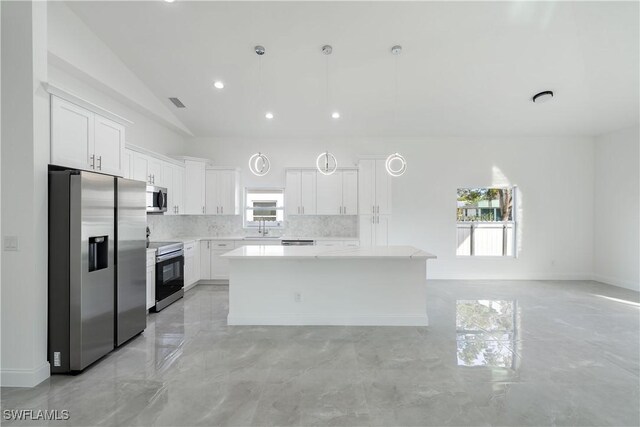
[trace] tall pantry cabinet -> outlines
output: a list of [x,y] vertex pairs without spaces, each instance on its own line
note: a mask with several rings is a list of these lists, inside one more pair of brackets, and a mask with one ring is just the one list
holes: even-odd
[[388,246],[389,226],[392,212],[391,205],[391,178],[385,169],[385,159],[364,159],[359,161],[359,173],[358,186],[359,201],[360,245],[364,247],[371,246]]

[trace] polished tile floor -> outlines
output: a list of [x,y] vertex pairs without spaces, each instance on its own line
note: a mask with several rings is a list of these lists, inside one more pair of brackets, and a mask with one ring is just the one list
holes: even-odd
[[[186,293],[185,298],[160,313],[149,315],[147,331],[123,348],[117,350],[79,376],[55,376],[33,389],[2,389],[2,409],[69,409],[70,420],[51,424],[80,425],[346,425],[350,426],[369,425],[513,425],[640,426],[639,397],[639,340],[640,308],[638,293],[590,282],[514,281],[428,281],[430,327],[227,327],[228,288],[223,286],[200,286]],[[23,424],[46,425],[32,421]]]

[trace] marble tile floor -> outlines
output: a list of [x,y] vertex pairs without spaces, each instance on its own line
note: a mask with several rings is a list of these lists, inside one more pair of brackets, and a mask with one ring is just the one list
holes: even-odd
[[504,426],[545,425],[604,426],[640,426],[639,343],[640,305],[638,293],[591,282],[516,281],[428,281],[430,327],[227,327],[228,287],[201,285],[186,293],[185,298],[159,313],[148,316],[148,327],[143,334],[77,376],[54,376],[32,389],[2,388],[1,409],[69,410],[69,421],[0,421],[4,425],[140,425],[183,426],[187,425],[246,426],[254,425],[441,426],[492,425]]

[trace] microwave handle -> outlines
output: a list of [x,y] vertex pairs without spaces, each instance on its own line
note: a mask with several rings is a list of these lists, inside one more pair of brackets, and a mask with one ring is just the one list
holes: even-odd
[[165,197],[163,192],[158,190],[157,199],[158,206],[160,209],[165,208]]

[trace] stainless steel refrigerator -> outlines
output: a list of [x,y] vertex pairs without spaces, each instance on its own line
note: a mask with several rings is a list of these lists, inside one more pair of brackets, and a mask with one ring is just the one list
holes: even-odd
[[52,374],[80,371],[135,335],[143,331],[146,326],[145,293],[146,273],[146,244],[145,239],[146,185],[140,182],[124,180],[110,176],[75,170],[50,170],[49,175],[49,324],[48,354]]

